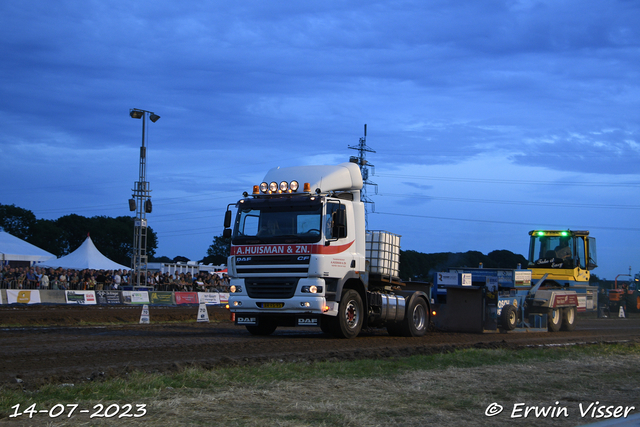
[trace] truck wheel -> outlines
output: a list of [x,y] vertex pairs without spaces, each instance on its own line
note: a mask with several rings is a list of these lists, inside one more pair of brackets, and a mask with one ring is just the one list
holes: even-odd
[[259,325],[245,325],[246,329],[253,335],[263,336],[270,335],[276,330],[277,326],[275,322],[268,321],[261,319]]
[[562,310],[558,308],[550,309],[548,315],[548,329],[552,332],[559,332],[562,322]]
[[576,307],[565,307],[563,310],[561,330],[566,331],[572,331],[575,329],[576,313]]
[[509,331],[513,330],[516,328],[518,320],[517,311],[516,306],[509,304],[503,307],[501,313],[500,318],[500,322],[503,329]]
[[343,294],[339,304],[337,320],[337,327],[333,329],[333,333],[336,337],[343,338],[354,338],[360,333],[363,323],[364,310],[362,300],[359,293],[356,291],[348,288]]
[[402,336],[409,337],[417,337],[425,335],[429,324],[429,313],[427,304],[423,298],[416,296],[411,300],[405,313],[405,317],[400,324],[400,332]]

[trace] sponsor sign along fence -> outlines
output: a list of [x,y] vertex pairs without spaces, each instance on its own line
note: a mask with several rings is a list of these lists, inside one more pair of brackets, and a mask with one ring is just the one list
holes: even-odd
[[59,304],[82,305],[142,305],[146,304],[153,305],[175,305],[190,304],[223,305],[228,303],[229,293],[207,292],[179,292],[157,291],[127,291],[105,290],[98,291],[88,290],[35,290],[1,289],[0,294],[0,304],[17,304],[21,305],[34,304]]

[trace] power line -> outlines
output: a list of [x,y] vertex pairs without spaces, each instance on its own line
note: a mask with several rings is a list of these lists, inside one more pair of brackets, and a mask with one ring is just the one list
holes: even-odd
[[506,204],[519,205],[542,206],[570,207],[581,208],[594,208],[617,209],[630,209],[628,210],[640,209],[640,206],[626,205],[597,204],[591,203],[587,204],[571,203],[563,203],[544,201],[546,202],[526,201],[500,200],[481,199],[459,198],[409,194],[388,194],[380,193],[379,196],[388,197],[395,197],[421,199],[448,201],[471,203]]
[[[498,220],[467,219],[463,218],[441,217],[424,215],[391,213],[381,212],[375,212],[375,214],[394,216],[420,218],[468,222],[517,225],[524,225],[536,228],[542,227],[549,228],[554,228],[558,227],[558,224],[549,224],[533,223],[517,222]],[[597,229],[623,231],[640,231],[640,228],[614,227],[577,225],[572,228],[579,229],[585,229],[590,230]]]
[[424,176],[379,173],[375,176],[381,177],[385,177],[409,179],[420,179],[440,181],[459,182],[486,183],[495,183],[517,185],[548,185],[571,186],[598,187],[640,187],[640,182],[618,183],[593,182],[541,181],[516,180],[494,179],[472,178],[450,177]]

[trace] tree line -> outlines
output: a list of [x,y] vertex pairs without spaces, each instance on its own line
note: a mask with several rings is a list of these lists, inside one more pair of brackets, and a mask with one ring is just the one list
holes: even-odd
[[463,253],[453,253],[449,252],[435,253],[428,254],[410,250],[405,251],[401,250],[400,255],[399,276],[404,281],[421,281],[432,282],[434,273],[441,271],[445,271],[451,267],[478,267],[481,263],[484,268],[501,268],[516,269],[519,263],[522,269],[527,268],[527,261],[525,257],[507,250],[495,250],[486,255],[476,251],[470,251]]
[[[0,205],[0,229],[59,257],[67,255],[79,247],[89,235],[102,254],[113,261],[125,265],[130,265],[133,248],[134,217],[122,216],[114,218],[103,216],[86,217],[74,214],[66,215],[55,220],[37,219],[32,211],[12,205]],[[147,254],[152,261],[157,248],[157,234],[148,226],[147,233]]]

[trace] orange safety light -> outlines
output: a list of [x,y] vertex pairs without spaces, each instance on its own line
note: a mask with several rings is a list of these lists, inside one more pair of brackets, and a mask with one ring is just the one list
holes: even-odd
[[259,194],[259,187],[258,185],[254,185],[253,188],[253,194]]
[[304,183],[304,192],[311,192],[311,190],[310,183]]

